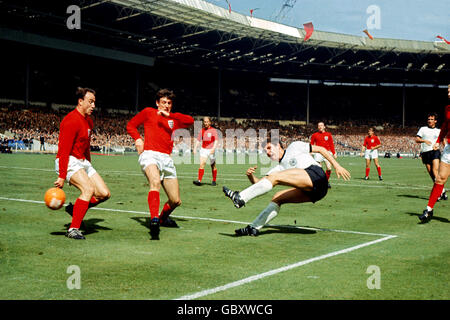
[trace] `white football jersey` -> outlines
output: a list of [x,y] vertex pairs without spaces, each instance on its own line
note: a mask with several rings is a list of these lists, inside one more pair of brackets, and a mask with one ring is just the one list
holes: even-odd
[[431,128],[427,126],[425,126],[420,128],[417,134],[421,139],[427,140],[432,142],[432,146],[425,143],[421,143],[421,152],[425,152],[433,150],[433,145],[435,144],[438,137],[440,133],[440,129],[436,128]]
[[267,174],[268,175],[272,173],[294,168],[304,169],[312,165],[320,166],[314,159],[311,154],[311,144],[300,141],[295,141],[290,144],[287,148],[279,164],[270,170]]

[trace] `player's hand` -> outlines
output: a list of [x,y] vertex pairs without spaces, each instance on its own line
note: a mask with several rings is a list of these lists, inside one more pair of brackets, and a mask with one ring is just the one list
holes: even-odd
[[65,182],[63,178],[59,178],[58,176],[58,179],[54,182],[54,186],[58,188],[61,188],[62,189],[64,185],[64,181]]
[[135,141],[135,143],[136,149],[139,155],[144,151],[144,141],[140,138]]
[[257,167],[256,165],[255,167],[251,167],[246,171],[246,175],[249,176],[253,175],[256,171]]
[[350,180],[351,176],[349,172],[344,168],[340,166],[339,166],[335,168],[336,173],[338,178],[342,177],[345,180]]
[[337,159],[337,154],[334,154],[334,158]]
[[435,143],[433,146],[433,150],[439,150],[440,147],[440,143]]
[[360,157],[363,157],[363,154],[365,153],[361,152],[360,155]]
[[424,144],[425,143],[430,146],[432,145],[432,142],[428,140],[424,140]]
[[165,117],[169,117],[170,113],[168,111],[162,110],[158,110],[157,113],[159,115],[161,115]]

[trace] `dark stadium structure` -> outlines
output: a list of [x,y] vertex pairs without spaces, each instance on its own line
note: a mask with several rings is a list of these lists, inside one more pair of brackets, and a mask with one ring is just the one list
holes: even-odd
[[[303,40],[304,30],[235,13],[201,0],[98,0],[63,1],[0,0],[0,41],[2,49],[0,91],[2,105],[12,100],[27,106],[34,102],[47,104],[73,104],[74,88],[79,85],[92,87],[98,91],[98,107],[102,110],[130,110],[134,112],[154,103],[154,94],[159,87],[172,87],[178,95],[178,111],[199,115],[207,114],[221,117],[281,119],[310,122],[326,118],[328,122],[371,119],[403,125],[423,121],[425,112],[441,110],[447,102],[446,87],[450,78],[450,46],[443,42],[430,42],[387,39],[375,39],[318,31],[307,41]],[[73,8],[79,8],[80,28],[69,28],[69,19],[75,12]]]

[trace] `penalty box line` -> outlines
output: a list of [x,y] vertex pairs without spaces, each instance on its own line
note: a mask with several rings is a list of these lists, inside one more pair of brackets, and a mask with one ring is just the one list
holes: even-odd
[[[297,229],[315,231],[325,231],[332,232],[353,234],[373,236],[388,237],[396,237],[396,235],[356,231],[325,228],[318,228],[312,227],[300,226],[278,225],[268,224],[264,227],[275,227],[293,229]],[[199,220],[218,222],[230,223],[243,224],[247,225],[251,222],[245,222],[241,221],[213,218],[197,217],[191,216],[171,215],[172,217],[184,219]],[[108,211],[112,212],[131,213],[148,215],[148,212],[129,210],[93,207],[88,210]],[[21,202],[39,204],[44,204],[44,201],[31,200],[14,198],[0,197],[0,200]],[[67,204],[63,205],[67,207]]]

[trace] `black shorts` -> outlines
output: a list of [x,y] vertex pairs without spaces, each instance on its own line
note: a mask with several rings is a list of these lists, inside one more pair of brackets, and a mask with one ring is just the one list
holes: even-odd
[[328,180],[325,173],[322,168],[316,165],[312,165],[305,169],[311,179],[313,184],[313,190],[304,192],[310,197],[312,202],[314,203],[324,198],[328,191]]
[[442,158],[441,157],[441,153],[440,150],[433,150],[429,151],[421,153],[422,161],[423,164],[427,164],[431,165],[433,161],[433,160]]

